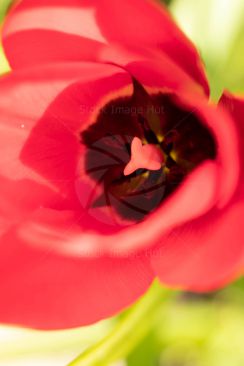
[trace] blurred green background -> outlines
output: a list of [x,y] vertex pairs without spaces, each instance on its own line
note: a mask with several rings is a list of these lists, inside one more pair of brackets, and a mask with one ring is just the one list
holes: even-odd
[[[123,352],[114,351],[121,359],[115,362],[114,366],[244,366],[244,280],[240,280],[230,286],[216,293],[200,296],[189,294],[178,294],[167,295],[164,301],[165,290],[157,288],[158,295],[162,297],[162,301],[146,315],[144,319],[135,325],[132,331],[133,335],[130,346],[122,347]],[[197,46],[205,63],[211,86],[212,98],[217,100],[224,88],[239,93],[244,92],[244,0],[174,0],[165,2],[181,27]],[[106,336],[129,314],[127,310],[121,315],[86,328],[56,332],[40,332],[10,327],[0,326],[0,365],[7,366],[64,366],[83,350],[90,347]],[[10,0],[0,0],[0,22],[3,19]],[[8,65],[0,47],[0,71],[4,74],[8,69]],[[97,365],[111,364],[107,359],[98,361]],[[137,304],[132,309],[137,310]]]

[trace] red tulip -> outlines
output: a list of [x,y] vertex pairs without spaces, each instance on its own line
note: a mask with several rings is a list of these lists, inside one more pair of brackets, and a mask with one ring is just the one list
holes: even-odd
[[10,12],[3,29],[3,43],[12,71],[0,79],[0,126],[1,130],[0,185],[1,192],[0,211],[1,245],[0,321],[45,329],[77,326],[91,323],[114,314],[130,304],[145,292],[155,277],[170,286],[195,291],[208,291],[222,286],[240,274],[243,264],[244,235],[242,221],[244,210],[244,190],[241,166],[244,152],[240,143],[243,136],[244,101],[225,94],[218,106],[208,102],[208,85],[199,56],[191,43],[176,26],[164,8],[149,0],[23,0]]

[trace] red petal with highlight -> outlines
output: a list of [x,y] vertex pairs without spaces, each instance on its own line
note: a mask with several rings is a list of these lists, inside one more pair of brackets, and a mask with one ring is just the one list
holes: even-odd
[[52,0],[48,1],[38,0],[23,0],[11,13],[4,27],[3,38],[6,53],[12,67],[23,67],[39,63],[61,60],[98,60],[101,47],[108,44],[118,44],[124,47],[142,47],[157,50],[165,54],[178,65],[196,81],[203,86],[208,94],[208,85],[202,64],[199,56],[193,45],[176,25],[162,5],[150,0],[125,0],[120,2],[105,0]]
[[[215,208],[202,217],[172,231],[171,234],[163,239],[160,249],[156,251],[152,263],[161,281],[167,284],[196,291],[205,291],[215,289],[229,282],[242,272],[244,259],[244,249],[243,245],[244,231],[242,222],[242,218],[244,214],[244,196],[243,171],[241,170],[237,184],[232,196],[228,203],[219,209]],[[222,97],[219,106],[231,114],[237,131],[238,140],[234,140],[239,154],[240,166],[244,165],[244,153],[242,142],[244,135],[244,127],[243,123],[244,111],[244,98],[238,98],[226,92]],[[228,165],[232,167],[236,164],[237,160],[232,154],[232,150],[229,150],[229,161]],[[229,174],[233,177],[233,172]]]
[[[69,256],[52,249],[51,242],[48,248],[40,248],[25,240],[25,227],[16,227],[9,230],[0,240],[1,253],[0,264],[1,281],[0,286],[1,295],[0,310],[0,322],[22,325],[42,329],[58,329],[74,327],[89,324],[110,316],[128,306],[146,291],[153,278],[153,274],[149,266],[148,259],[145,255],[119,258],[105,256],[95,257],[89,257]],[[63,211],[59,213],[46,210],[40,215],[36,215],[36,224],[40,229],[40,235],[48,232],[48,222],[51,221],[51,230],[55,229],[60,241],[62,236],[71,238],[74,224],[72,216]],[[42,223],[44,232],[42,234]]]

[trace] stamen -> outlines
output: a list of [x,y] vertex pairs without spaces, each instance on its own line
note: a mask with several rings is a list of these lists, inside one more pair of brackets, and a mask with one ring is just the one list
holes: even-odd
[[144,134],[146,139],[149,144],[159,144],[159,142],[156,135],[154,133],[148,124],[148,122],[146,118],[143,115],[139,114],[138,117],[138,121],[142,127]]

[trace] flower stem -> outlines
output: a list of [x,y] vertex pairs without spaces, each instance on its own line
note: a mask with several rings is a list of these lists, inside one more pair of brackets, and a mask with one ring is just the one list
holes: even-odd
[[163,301],[163,299],[169,294],[169,290],[163,288],[155,281],[149,290],[127,313],[124,317],[120,319],[120,320],[111,333],[102,340],[84,352],[71,362],[68,366],[104,366],[127,356],[132,349],[144,338],[152,326],[152,319],[155,315],[155,311]]

